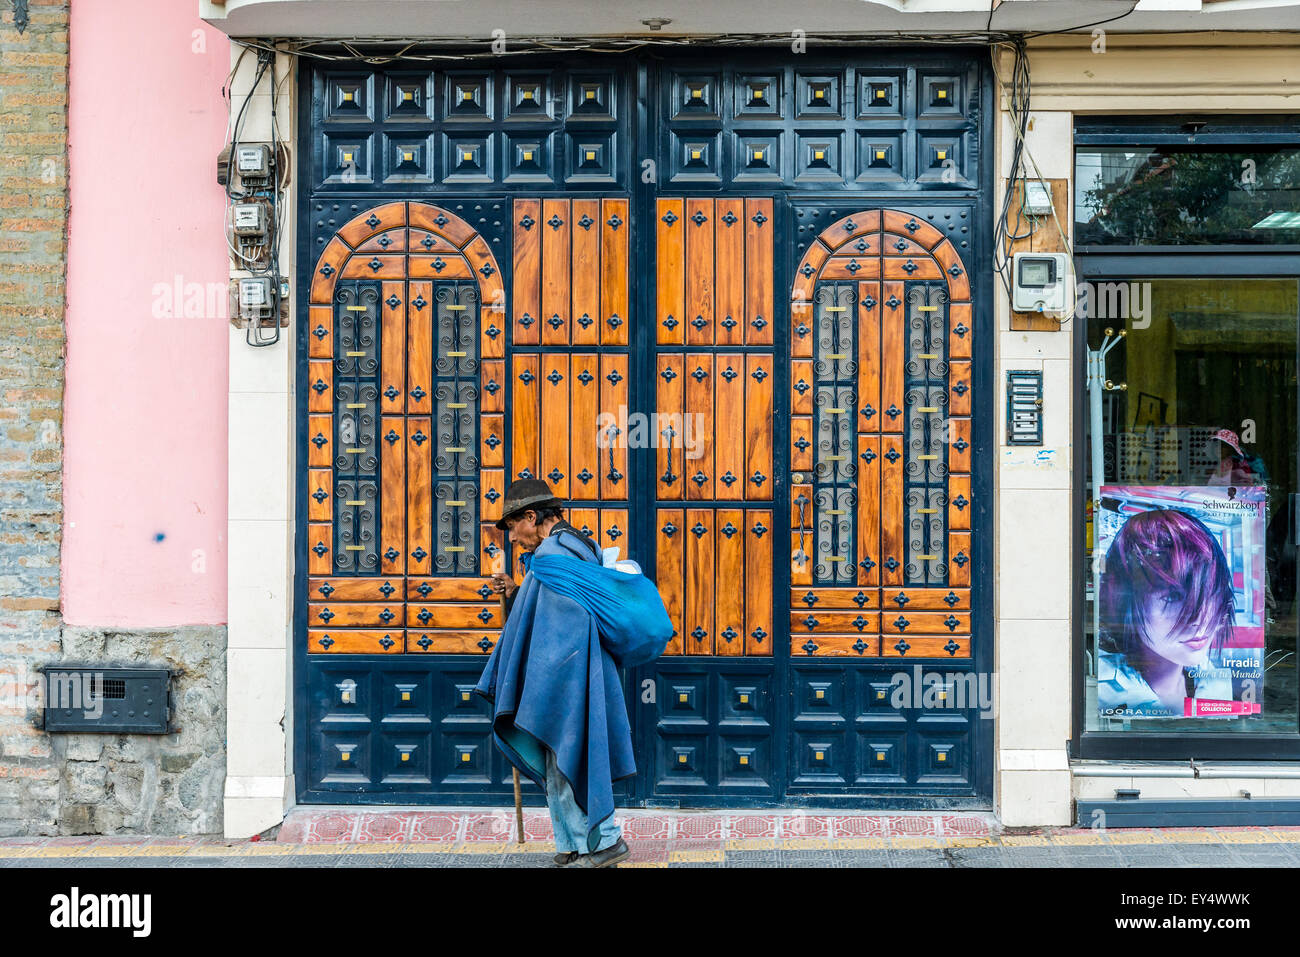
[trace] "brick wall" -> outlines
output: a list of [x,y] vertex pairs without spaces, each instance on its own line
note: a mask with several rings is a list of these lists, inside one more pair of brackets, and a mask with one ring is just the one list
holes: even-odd
[[31,725],[26,698],[29,662],[57,657],[60,649],[59,573],[61,521],[62,403],[64,380],[64,289],[67,213],[67,93],[69,0],[29,0],[29,21],[23,34],[17,33],[11,3],[0,4],[0,240],[0,835],[52,832],[57,815],[60,772],[47,737]]

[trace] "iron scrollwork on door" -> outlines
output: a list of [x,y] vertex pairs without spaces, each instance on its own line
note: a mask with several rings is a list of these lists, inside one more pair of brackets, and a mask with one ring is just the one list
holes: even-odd
[[335,336],[339,347],[334,363],[334,426],[335,517],[334,570],[339,573],[371,572],[378,568],[379,479],[378,415],[380,352],[378,315],[380,292],[379,283],[340,283],[335,293]]
[[438,282],[434,283],[435,323],[434,397],[436,409],[435,442],[432,458],[435,529],[433,572],[440,574],[472,574],[478,567],[477,537],[479,492],[478,480],[479,466],[479,295],[474,282]]
[[855,582],[855,515],[857,503],[854,418],[857,400],[856,379],[857,374],[856,291],[853,283],[820,284],[815,292],[814,401],[816,413],[813,470],[813,499],[815,530],[814,581],[819,584],[842,584]]

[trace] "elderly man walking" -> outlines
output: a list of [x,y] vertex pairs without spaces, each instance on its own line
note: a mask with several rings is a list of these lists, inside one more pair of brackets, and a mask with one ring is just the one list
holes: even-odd
[[[518,588],[508,574],[493,575],[493,588],[506,596],[508,619],[475,690],[492,702],[494,740],[510,762],[545,791],[555,836],[558,867],[605,867],[629,858],[630,852],[613,817],[613,782],[635,774],[630,727],[617,667],[601,643],[595,616],[581,601],[546,586],[530,571]],[[525,567],[542,556],[565,556],[593,564],[592,576],[602,564],[596,543],[563,519],[562,504],[543,480],[521,479],[508,487],[498,528],[508,531],[510,543],[525,553]]]

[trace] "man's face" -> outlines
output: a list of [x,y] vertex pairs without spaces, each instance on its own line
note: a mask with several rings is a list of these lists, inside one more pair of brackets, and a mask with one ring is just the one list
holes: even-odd
[[541,544],[543,537],[537,526],[536,513],[532,510],[526,510],[522,515],[507,522],[508,539],[510,543],[525,551],[533,551]]

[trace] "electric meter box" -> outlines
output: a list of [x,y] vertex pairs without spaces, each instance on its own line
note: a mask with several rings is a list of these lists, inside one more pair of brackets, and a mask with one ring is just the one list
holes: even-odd
[[1012,309],[1021,312],[1064,313],[1067,307],[1068,257],[1063,253],[1044,253],[1018,252],[1013,255],[1013,290]]
[[233,206],[233,227],[236,235],[242,237],[262,237],[266,235],[268,218],[265,204],[259,203],[238,203]]
[[266,144],[242,145],[238,147],[236,154],[236,170],[243,179],[269,179],[271,157],[270,146]]
[[238,282],[239,305],[242,314],[263,314],[270,307],[271,295],[271,278],[240,278]]

